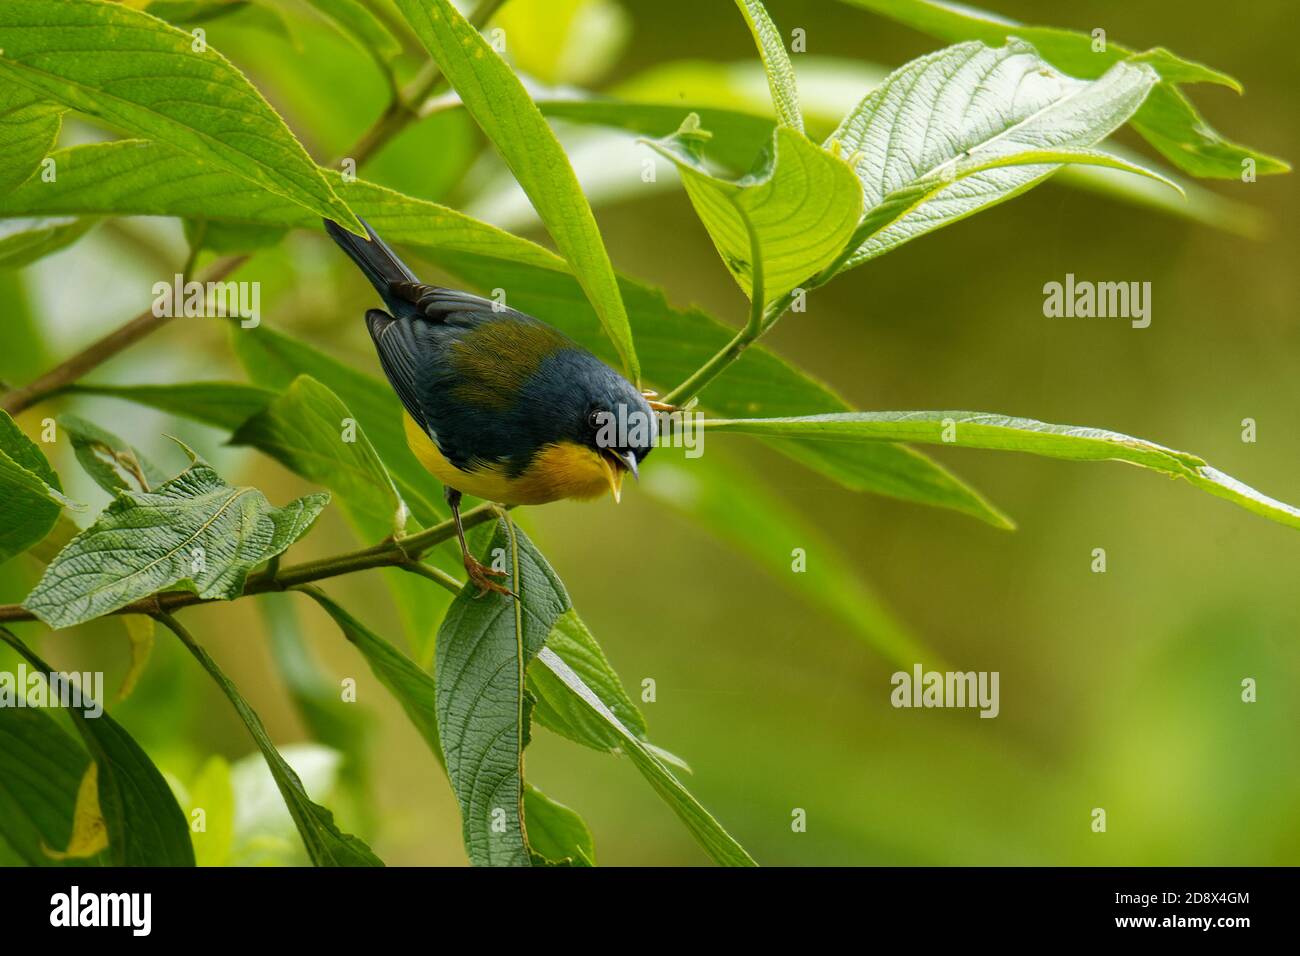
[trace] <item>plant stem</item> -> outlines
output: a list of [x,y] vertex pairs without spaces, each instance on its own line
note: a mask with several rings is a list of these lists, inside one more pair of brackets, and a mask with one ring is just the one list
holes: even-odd
[[[171,317],[156,315],[152,308],[142,312],[134,318],[63,362],[30,383],[6,393],[0,400],[0,408],[12,415],[16,415],[70,384],[102,363],[169,322]],[[220,260],[198,278],[199,282],[218,281],[228,275],[241,265],[247,257],[239,256]]]
[[747,325],[735,335],[732,340],[687,379],[661,399],[665,403],[678,406],[686,404],[743,354],[747,348],[768,332],[793,301],[794,295],[790,293],[775,301],[763,311],[753,307]]
[[[452,576],[420,564],[418,559],[431,548],[456,536],[454,523],[449,519],[409,536],[387,540],[376,545],[335,556],[267,570],[249,576],[239,597],[291,589],[329,578],[378,567],[399,567],[430,578],[445,587],[458,589],[460,585]],[[180,608],[217,601],[183,591],[166,591],[135,601],[109,613],[113,615],[140,614],[155,616]],[[492,503],[485,503],[461,513],[464,528],[471,528],[497,517],[500,511]],[[35,616],[20,605],[0,605],[0,622],[36,620]]]

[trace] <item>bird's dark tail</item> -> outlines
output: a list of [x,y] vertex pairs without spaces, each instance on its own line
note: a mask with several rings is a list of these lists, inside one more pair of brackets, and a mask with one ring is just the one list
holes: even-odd
[[369,237],[369,241],[349,232],[330,219],[324,219],[325,230],[362,271],[391,309],[391,284],[403,282],[418,282],[417,278],[365,221],[361,220]]

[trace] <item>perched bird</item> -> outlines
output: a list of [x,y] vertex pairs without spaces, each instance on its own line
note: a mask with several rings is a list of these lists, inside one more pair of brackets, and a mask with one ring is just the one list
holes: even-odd
[[657,422],[648,398],[628,380],[554,328],[536,318],[465,292],[423,284],[366,223],[368,241],[325,219],[325,229],[372,283],[389,310],[367,310],[366,322],[386,376],[406,410],[405,429],[409,446],[423,466],[443,483],[468,575],[481,591],[510,592],[489,575],[500,574],[478,561],[467,549],[460,513],[461,493],[508,505],[537,504],[568,498],[588,499],[610,490],[617,502],[625,472],[635,475],[657,437]]

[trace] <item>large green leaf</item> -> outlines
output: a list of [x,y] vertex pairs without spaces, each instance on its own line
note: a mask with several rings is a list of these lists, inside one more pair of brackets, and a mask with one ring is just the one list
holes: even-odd
[[[1133,118],[1133,127],[1176,166],[1193,175],[1232,178],[1241,177],[1243,159],[1253,159],[1260,174],[1286,172],[1291,167],[1283,161],[1225,139],[1206,122],[1176,84],[1211,81],[1241,91],[1240,83],[1227,75],[1159,48],[1142,56],[1163,78]],[[1116,63],[1131,56],[1134,51],[1107,38],[1101,50],[1091,34],[1055,28],[1028,25],[966,5],[926,0],[846,0],[853,4],[899,21],[948,42],[979,40],[997,46],[1011,35],[1031,42],[1047,60],[1069,73],[1083,77],[1098,77]]]
[[8,844],[28,866],[84,865],[97,861],[75,858],[59,859],[45,851],[67,847],[71,835],[78,790],[90,763],[88,755],[52,718],[39,709],[20,707],[8,703],[0,708],[0,841]]
[[563,660],[550,649],[543,647],[537,655],[537,662],[545,667],[535,672],[538,691],[547,699],[577,697],[592,715],[604,721],[623,751],[716,863],[732,866],[754,866],[754,860],[718,823],[635,734],[630,731]]
[[1279,523],[1300,528],[1300,509],[1266,496],[1205,463],[1196,456],[1108,430],[1084,427],[1056,425],[995,414],[960,411],[910,411],[902,412],[857,412],[793,418],[706,421],[708,429],[766,436],[802,437],[834,442],[908,441],[1023,452],[1074,460],[1121,460],[1186,480],[1193,485]]
[[779,123],[800,132],[804,130],[794,70],[780,33],[760,0],[735,0],[745,18],[758,48],[768,81],[770,93]]
[[330,497],[326,493],[310,495],[275,509],[256,488],[229,486],[208,464],[187,449],[193,464],[179,475],[150,492],[122,491],[87,530],[80,533],[57,555],[23,605],[53,628],[68,627],[107,613],[160,590],[178,585],[208,600],[238,596],[251,569],[281,553],[306,532]]
[[[548,321],[608,361],[618,361],[593,308],[562,259],[542,247],[444,207],[359,181],[348,186],[352,206],[392,242],[407,244],[477,289],[509,288],[512,305]],[[53,202],[63,211],[185,216],[216,207],[241,221],[317,227],[299,206],[249,188],[240,179],[166,148],[133,141],[71,148],[59,153],[62,173],[57,194],[44,194],[27,185],[0,199],[0,215],[12,215]],[[446,517],[433,481],[406,446],[399,402],[386,384],[263,325],[253,334],[237,330],[231,341],[257,385],[283,390],[300,374],[309,374],[332,389],[357,417],[417,519],[424,524]],[[846,449],[834,463],[794,442],[781,442],[780,450],[854,488],[960,511],[1001,527],[1007,520],[964,483],[913,450],[889,447]],[[629,306],[648,381],[665,389],[685,380],[729,341],[735,332],[697,308],[674,309],[658,289],[621,277],[622,296]],[[848,405],[831,390],[760,346],[753,346],[701,395],[706,407],[721,415],[785,415],[848,410]],[[223,412],[221,388],[241,388],[208,384],[188,386],[95,387],[98,393],[132,397],[229,428],[235,416]],[[265,406],[256,392],[230,392],[241,408]],[[177,188],[175,177],[183,178],[186,189]]]
[[47,0],[10,0],[0,6],[0,77],[111,125],[176,147],[245,178],[256,185],[361,232],[360,224],[331,188],[309,156],[264,98],[234,66],[212,48],[195,49],[195,37],[158,19],[120,4],[101,2],[52,3]]
[[[120,725],[102,711],[90,716],[96,710],[83,698],[83,707],[69,706],[65,708],[97,767],[97,783],[99,806],[107,828],[109,860],[116,866],[193,866],[195,861],[187,823],[167,783],[144,751]],[[47,675],[55,672],[6,629],[0,627],[0,638],[11,646],[36,670]]]
[[0,564],[44,539],[58,519],[65,501],[58,478],[38,446],[30,440],[7,413],[0,410],[0,497],[4,502],[4,510],[0,517]]
[[557,139],[517,77],[471,24],[446,0],[395,0],[460,97],[465,107],[496,147],[528,197],[595,308],[631,379],[639,380],[640,370],[627,315],[612,266],[588,202]]
[[15,187],[31,176],[55,145],[60,131],[63,107],[43,99],[31,89],[13,84],[4,84],[0,89],[0,158],[0,194]]
[[404,530],[406,508],[377,452],[346,406],[330,389],[308,375],[300,375],[268,407],[242,423],[232,436],[230,444],[254,446],[298,474],[329,488],[351,509],[399,532]]
[[170,617],[163,617],[163,621],[177,636],[219,686],[237,712],[264,758],[314,865],[319,866],[384,866],[367,845],[357,837],[340,831],[330,811],[310,799],[299,777],[276,749],[259,717],[203,647]]
[[[437,692],[433,677],[316,588],[306,587],[301,589],[318,602],[336,622],[346,637],[364,657],[375,675],[394,696],[441,765],[446,768],[437,726]],[[566,861],[582,864],[594,862],[594,845],[585,824],[575,812],[552,800],[525,782],[524,810],[529,846],[535,862],[557,863]]]
[[435,676],[438,727],[448,775],[461,807],[464,842],[470,861],[476,865],[530,865],[531,857],[523,814],[523,752],[527,742],[529,717],[526,710],[525,669],[544,643],[558,617],[570,607],[561,581],[531,547],[515,545],[524,537],[508,520],[501,522],[488,547],[503,549],[512,566],[508,584],[518,598],[492,593],[479,597],[473,587],[466,588],[454,599],[438,635]]
[[656,151],[677,165],[689,198],[727,267],[747,295],[762,305],[776,301],[835,261],[849,240],[862,213],[862,190],[850,165],[816,145],[794,128],[778,127],[763,166],[740,180],[731,181],[712,175],[703,163],[696,144],[708,134],[698,128],[698,119],[692,116],[672,138],[648,142]]
[[1141,168],[1091,149],[1126,121],[1158,79],[1153,68],[1122,61],[1096,81],[1081,81],[1065,75],[1046,64],[1028,44],[1014,40],[997,49],[975,42],[960,44],[919,59],[899,69],[862,100],[827,141],[857,159],[854,164],[863,188],[865,213],[852,252],[842,266],[846,269],[889,251],[911,239],[950,224],[1026,191],[1070,162],[1120,166],[1141,172]]

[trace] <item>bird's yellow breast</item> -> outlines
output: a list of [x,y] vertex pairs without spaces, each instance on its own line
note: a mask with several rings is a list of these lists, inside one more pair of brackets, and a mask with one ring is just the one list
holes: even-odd
[[522,474],[513,478],[500,466],[489,466],[474,470],[462,470],[447,460],[422,428],[407,414],[404,422],[408,445],[422,465],[445,485],[472,496],[503,504],[518,505],[540,504],[567,498],[590,499],[616,488],[621,478],[595,450],[567,441],[562,441],[542,447]]

